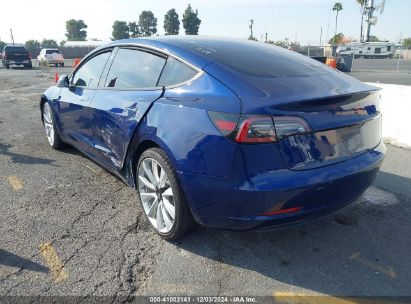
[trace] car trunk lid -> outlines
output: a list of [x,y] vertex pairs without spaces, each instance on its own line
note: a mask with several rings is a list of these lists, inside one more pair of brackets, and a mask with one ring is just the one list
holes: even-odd
[[224,79],[229,87],[234,89],[241,98],[242,102],[242,114],[268,115],[273,117],[275,126],[280,121],[281,117],[296,117],[305,121],[309,127],[309,131],[290,135],[280,139],[275,146],[281,153],[286,166],[293,170],[305,170],[337,163],[366,152],[376,147],[381,142],[381,125],[380,102],[381,95],[377,88],[368,85],[354,79],[342,73],[329,69],[313,75],[296,77],[283,77],[273,78],[242,75],[235,77],[228,77],[231,71],[210,65],[206,67],[208,72],[220,80]]
[[13,52],[7,52],[7,60],[17,61],[21,61],[30,60],[29,53],[26,51],[17,51]]

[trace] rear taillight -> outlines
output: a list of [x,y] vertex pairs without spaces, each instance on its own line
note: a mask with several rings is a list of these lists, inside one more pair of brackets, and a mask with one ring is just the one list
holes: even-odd
[[309,126],[305,120],[299,117],[293,116],[275,116],[274,118],[273,116],[277,136],[280,140],[281,139],[287,136],[299,134],[307,133],[311,130]]
[[4,60],[7,60],[7,53],[4,53]]
[[269,116],[243,116],[239,125],[235,139],[236,142],[241,143],[257,143],[272,142],[276,141],[276,135],[272,118]]
[[29,52],[28,56],[29,54],[29,58],[31,61],[32,57],[32,56],[30,52]]
[[208,114],[215,126],[220,132],[224,136],[229,139],[238,143],[245,143],[250,144],[275,142],[287,136],[298,134],[306,133],[310,131],[308,124],[300,117],[288,116],[274,116],[252,115],[245,115],[217,112],[210,112]]

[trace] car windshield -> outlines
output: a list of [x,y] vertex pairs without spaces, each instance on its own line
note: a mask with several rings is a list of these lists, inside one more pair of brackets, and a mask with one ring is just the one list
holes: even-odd
[[5,49],[6,52],[14,52],[12,53],[19,52],[27,52],[27,51],[24,47],[20,46],[7,46]]
[[217,63],[248,75],[263,77],[285,77],[306,76],[323,73],[327,72],[327,67],[319,62],[289,50],[258,42],[245,41],[234,39],[197,39],[181,39],[168,41],[171,43],[184,48],[188,49]]

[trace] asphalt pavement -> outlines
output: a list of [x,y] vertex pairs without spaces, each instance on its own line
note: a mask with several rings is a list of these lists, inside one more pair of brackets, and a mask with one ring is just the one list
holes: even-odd
[[173,243],[162,240],[152,232],[143,214],[135,191],[73,148],[57,151],[49,147],[41,122],[38,106],[40,93],[53,83],[51,79],[36,76],[36,71],[0,69],[0,295],[52,295],[86,297],[101,295],[118,297],[125,301],[137,295],[276,295],[284,294],[295,295],[370,296],[411,296],[411,264],[409,260],[411,244],[411,151],[390,146],[383,167],[374,184],[366,193],[361,202],[351,209],[332,218],[299,227],[271,232],[250,232],[240,233],[200,228],[179,242]]
[[382,59],[355,59],[353,63],[353,67],[352,72],[348,74],[362,81],[369,82],[379,82],[387,84],[407,85],[411,85],[411,60]]

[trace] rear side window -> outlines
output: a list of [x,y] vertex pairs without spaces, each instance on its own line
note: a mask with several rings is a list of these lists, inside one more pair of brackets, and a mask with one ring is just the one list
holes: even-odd
[[193,78],[198,72],[189,66],[177,60],[172,57],[169,57],[159,80],[158,86],[169,86],[185,82]]
[[55,53],[60,54],[60,51],[56,49],[57,50],[46,50],[46,54],[51,54]]
[[24,47],[7,46],[4,51],[7,52],[14,53],[23,52],[27,52],[26,48]]
[[113,61],[105,83],[105,87],[110,87],[122,89],[139,88],[147,88],[156,87],[158,79],[166,61],[166,59],[162,57],[146,52],[132,49],[119,49]]
[[187,49],[214,62],[250,76],[278,78],[276,77],[289,77],[306,76],[325,73],[330,70],[324,64],[292,51],[259,42],[252,42],[244,40],[230,39],[184,38],[186,39],[172,40],[176,38],[171,38],[166,41]]
[[106,52],[95,56],[90,59],[77,70],[73,78],[72,83],[76,86],[93,88],[97,87],[101,75],[107,61],[111,53],[112,52]]

